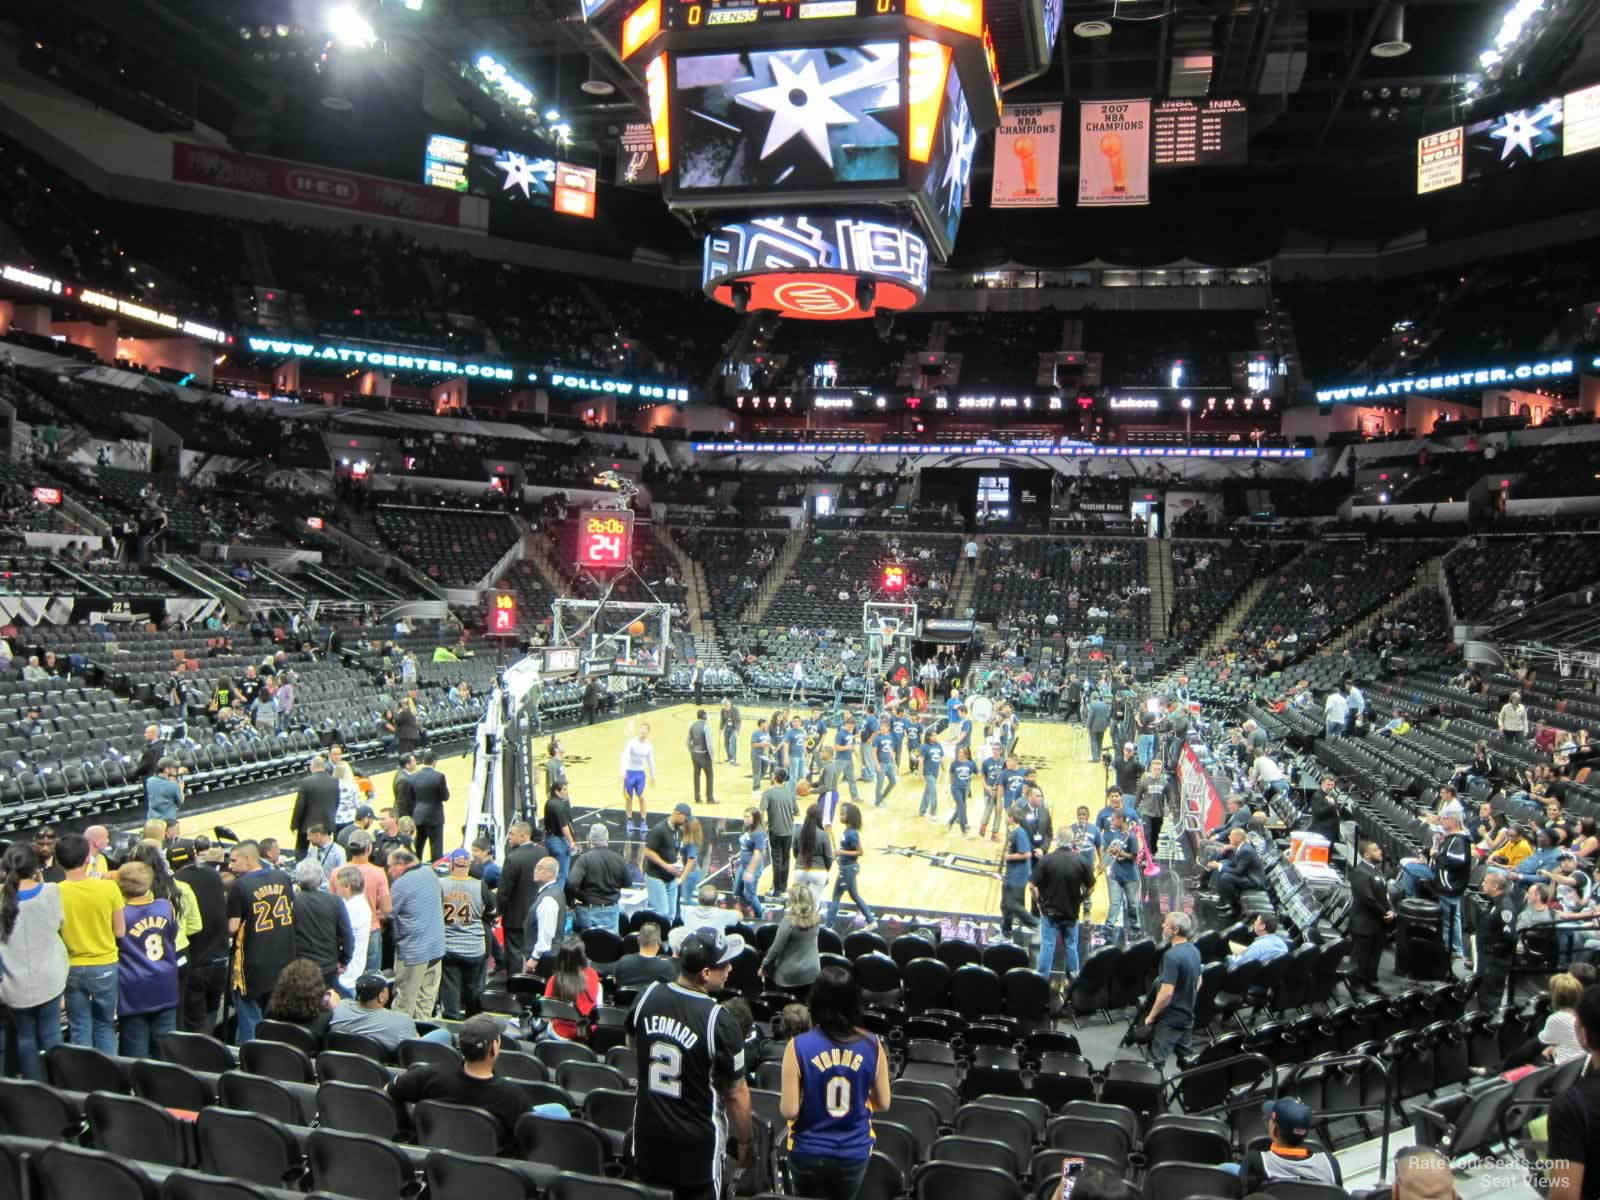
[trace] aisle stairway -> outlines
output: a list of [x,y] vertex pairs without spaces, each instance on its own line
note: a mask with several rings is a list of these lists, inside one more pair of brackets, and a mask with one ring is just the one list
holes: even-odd
[[685,607],[688,613],[688,628],[695,642],[697,660],[703,667],[721,666],[725,658],[709,606],[709,588],[701,563],[691,557],[681,548],[665,526],[652,522],[651,529],[656,543],[668,552],[676,565],[674,575],[684,582],[686,588]]
[[740,616],[740,623],[746,625],[758,625],[763,619],[779,589],[787,578],[807,541],[808,530],[804,525],[792,529],[783,547],[761,586]]
[[1419,566],[1414,581],[1371,614],[1354,625],[1345,633],[1331,642],[1323,652],[1335,654],[1364,641],[1367,634],[1374,625],[1382,623],[1389,615],[1408,603],[1424,590],[1438,591],[1443,569],[1443,556],[1434,556]]
[[1166,637],[1168,630],[1168,617],[1173,605],[1176,592],[1171,543],[1164,539],[1147,539],[1146,544],[1148,586],[1151,590],[1150,617],[1151,638],[1159,642]]
[[532,564],[536,572],[553,595],[557,597],[568,597],[574,595],[572,584],[553,558],[550,540],[541,532],[534,530],[522,516],[516,514],[513,519],[522,537],[525,552],[524,560]]
[[1244,619],[1274,577],[1275,573],[1254,580],[1225,613],[1222,619],[1205,642],[1201,658],[1209,658],[1225,647],[1242,626]]
[[[976,581],[976,569],[968,570],[965,546],[967,541],[963,540],[962,552],[959,558],[955,589],[950,598],[950,612],[958,618],[963,617],[972,607]],[[979,549],[979,557],[976,561],[981,563],[985,542],[984,535],[978,535],[970,539],[977,542]]]

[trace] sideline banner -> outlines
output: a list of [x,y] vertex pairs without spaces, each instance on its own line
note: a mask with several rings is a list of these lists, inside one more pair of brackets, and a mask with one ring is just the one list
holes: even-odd
[[1151,101],[1147,100],[1089,101],[1080,101],[1079,179],[1078,206],[1135,206],[1150,204]]
[[991,207],[1056,207],[1059,202],[1059,166],[1062,108],[1061,104],[1007,106],[996,132],[992,181]]

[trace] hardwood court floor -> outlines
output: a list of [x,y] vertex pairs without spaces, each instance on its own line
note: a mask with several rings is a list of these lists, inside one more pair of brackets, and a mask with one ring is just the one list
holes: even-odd
[[[863,896],[875,907],[996,915],[999,910],[1000,843],[963,839],[958,831],[916,816],[923,790],[919,776],[902,777],[881,810],[871,807],[873,784],[860,784],[866,849],[859,881]],[[574,806],[610,808],[620,824],[620,754],[637,723],[648,722],[657,757],[657,782],[645,792],[652,819],[658,819],[680,801],[693,802],[690,763],[685,741],[695,707],[679,704],[560,732]],[[1053,722],[1024,722],[1018,746],[1024,765],[1036,767],[1057,830],[1071,823],[1080,804],[1098,813],[1106,786],[1101,766],[1086,762],[1087,746],[1084,730]],[[277,837],[292,847],[288,824],[294,797],[293,789],[272,797],[194,815],[185,824],[186,833],[206,832],[215,824],[226,825],[243,838]],[[715,765],[716,805],[701,804],[696,814],[735,818],[759,795],[750,788],[747,738],[756,717],[768,714],[768,708],[745,707],[740,766]],[[459,844],[472,768],[471,754],[452,757],[437,764],[450,781],[451,797],[447,812],[447,849]],[[888,846],[970,856],[982,861],[963,865],[987,872],[976,874],[935,866],[923,857],[883,853]],[[375,808],[392,804],[392,770],[373,775]],[[946,774],[940,781],[940,812],[946,821],[951,812]],[[1093,905],[1096,920],[1103,920],[1105,906],[1103,884]],[[969,821],[975,835],[980,803],[969,800]],[[770,873],[762,880],[762,891],[770,890]],[[714,727],[715,707],[708,707],[709,715]]]

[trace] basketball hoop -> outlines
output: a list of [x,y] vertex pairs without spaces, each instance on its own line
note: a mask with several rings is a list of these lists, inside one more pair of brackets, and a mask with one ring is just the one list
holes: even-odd
[[902,619],[897,616],[892,616],[881,614],[876,614],[877,634],[887,644],[891,644],[902,628]]

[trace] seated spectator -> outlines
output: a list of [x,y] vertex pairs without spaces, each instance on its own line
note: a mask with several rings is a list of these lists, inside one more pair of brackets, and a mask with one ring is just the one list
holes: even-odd
[[1248,1151],[1242,1164],[1223,1164],[1223,1168],[1240,1174],[1244,1195],[1254,1194],[1274,1181],[1294,1181],[1342,1186],[1342,1175],[1337,1161],[1324,1150],[1313,1150],[1306,1145],[1314,1117],[1308,1105],[1297,1098],[1281,1097],[1264,1106],[1268,1119],[1267,1132],[1271,1142],[1267,1149]]
[[620,958],[612,971],[617,987],[634,989],[641,988],[652,981],[671,982],[679,977],[679,969],[675,960],[661,952],[660,927],[653,922],[647,922],[637,931],[638,951]]
[[495,1076],[495,1064],[500,1052],[504,1027],[500,1019],[485,1013],[470,1018],[459,1027],[458,1048],[464,1060],[460,1068],[418,1064],[391,1082],[388,1093],[396,1101],[407,1105],[430,1099],[469,1106],[489,1113],[499,1126],[502,1150],[510,1148],[516,1121],[530,1110],[540,1115],[563,1118],[569,1115],[563,1105],[543,1104],[529,1108],[526,1094],[518,1084]]
[[330,1025],[334,1006],[340,997],[326,986],[321,968],[309,959],[297,958],[288,963],[280,973],[270,997],[265,1015],[269,1019],[297,1025],[311,1034],[317,1045],[321,1047]]
[[388,1009],[393,992],[389,980],[378,972],[368,972],[357,978],[354,999],[342,999],[332,1014],[329,1031],[361,1035],[372,1038],[392,1054],[402,1041],[420,1037],[447,1045],[452,1041],[447,1029],[435,1029],[421,1036],[411,1016]]
[[1289,953],[1289,946],[1278,931],[1279,921],[1274,913],[1263,913],[1258,915],[1253,925],[1254,938],[1241,953],[1228,957],[1229,968],[1252,962],[1268,963]]
[[[582,940],[568,937],[558,948],[553,972],[546,985],[545,997],[572,1005],[582,1018],[587,1018],[601,1002],[601,984],[598,974],[589,963]],[[569,1020],[553,1019],[546,1032],[550,1039],[562,1041],[582,1041],[587,1037],[586,1027]]]
[[741,913],[736,910],[721,907],[720,902],[721,893],[714,883],[703,883],[696,892],[696,905],[681,905],[680,916],[682,925],[668,936],[675,951],[680,940],[699,928],[711,927],[725,931],[742,920]]

